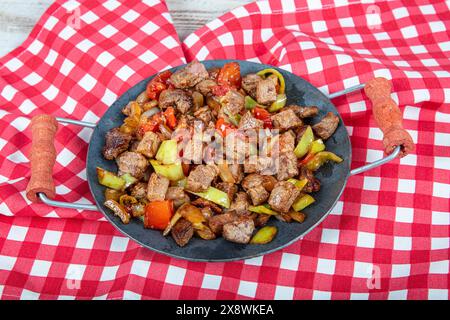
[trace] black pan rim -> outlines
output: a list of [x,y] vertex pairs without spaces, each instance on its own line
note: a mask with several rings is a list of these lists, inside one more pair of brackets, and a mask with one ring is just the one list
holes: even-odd
[[[349,165],[346,176],[344,177],[342,186],[327,212],[323,214],[317,221],[302,233],[291,240],[272,249],[269,249],[256,254],[251,254],[244,256],[220,259],[198,258],[193,258],[181,256],[152,247],[146,244],[129,234],[118,226],[113,216],[105,212],[102,205],[94,195],[93,186],[90,179],[88,179],[89,188],[98,209],[113,226],[117,230],[123,235],[139,244],[145,248],[172,258],[194,262],[230,262],[250,259],[258,257],[278,251],[300,240],[320,224],[331,212],[339,200],[347,184],[348,179],[350,176],[350,168],[352,157],[352,151],[350,138],[346,127],[341,116],[337,110],[336,106],[331,102],[329,98],[316,87],[301,77],[289,71],[275,66],[243,60],[233,59],[218,59],[214,60],[204,60],[199,62],[212,63],[220,63],[222,64],[233,61],[240,63],[241,62],[267,68],[270,67],[290,73],[306,82],[317,90],[318,93],[334,107],[340,119],[342,125],[345,130],[347,139],[349,144],[349,152],[347,156]],[[142,83],[146,83],[163,70],[146,78],[131,86],[120,96],[116,100],[111,106],[121,99],[128,91]],[[88,145],[86,167],[90,166],[89,155],[91,151],[91,140]],[[164,70],[171,70],[175,68],[184,67],[187,63],[167,69]],[[107,112],[107,109],[104,115],[99,119],[98,124],[102,119]],[[91,138],[99,127],[96,126]]]

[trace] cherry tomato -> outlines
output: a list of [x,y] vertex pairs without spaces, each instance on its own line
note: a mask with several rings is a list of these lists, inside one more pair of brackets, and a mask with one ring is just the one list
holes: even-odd
[[153,100],[159,98],[159,94],[164,90],[168,88],[169,84],[168,85],[168,80],[172,74],[169,70],[167,70],[155,76],[148,84],[147,87],[147,94],[149,98]]
[[220,97],[226,95],[230,89],[231,89],[229,85],[225,84],[226,85],[217,85],[212,87],[211,90],[212,94],[218,97]]
[[232,130],[234,130],[234,127],[230,124],[226,122],[225,121],[223,118],[219,118],[216,123],[216,127],[215,125],[216,130],[218,130],[220,134],[224,137]]
[[273,127],[271,119],[271,114],[265,109],[257,107],[256,106],[253,110],[253,113],[256,119],[262,120],[264,124],[264,128],[268,128],[270,129]]
[[172,200],[167,200],[163,201],[153,201],[147,204],[146,209],[145,207],[144,224],[145,228],[149,228],[161,230],[165,229],[169,223],[174,211],[173,204]]
[[170,127],[169,128],[173,129],[175,128],[177,124],[177,120],[175,115],[175,111],[173,107],[168,107],[164,112],[164,116],[166,120],[166,124]]
[[218,84],[221,85],[228,85],[237,89],[239,89],[241,85],[241,81],[240,68],[239,63],[235,62],[229,62],[231,63],[226,63],[221,69],[218,75],[217,80]]

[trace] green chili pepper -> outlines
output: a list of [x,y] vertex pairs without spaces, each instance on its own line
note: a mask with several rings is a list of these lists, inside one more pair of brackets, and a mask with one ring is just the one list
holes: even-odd
[[303,157],[309,151],[312,141],[313,143],[314,138],[314,134],[311,127],[309,126],[308,125],[305,131],[297,145],[294,151],[295,155],[299,158]]
[[160,162],[165,165],[174,164],[178,159],[178,152],[177,141],[175,140],[166,140],[161,142],[161,144],[158,150],[155,158]]
[[278,213],[272,210],[270,206],[267,204],[263,205],[255,206],[249,206],[249,211],[261,214],[273,215],[277,215]]
[[244,104],[246,109],[250,110],[256,107],[261,107],[263,106],[259,105],[257,101],[256,101],[251,97],[247,95],[246,97],[245,95],[245,104]]
[[270,112],[276,112],[283,108],[286,104],[287,100],[287,98],[286,94],[282,93],[281,93],[277,95],[276,101],[272,103],[268,110]]
[[317,153],[325,150],[325,146],[322,140],[320,139],[316,139],[318,140],[314,140],[311,144],[309,154],[315,154]]
[[279,93],[285,93],[285,81],[283,76],[278,70],[271,68],[267,68],[269,69],[264,69],[258,72],[257,75],[264,77],[267,75],[265,74],[273,74],[277,76],[278,77],[279,85]]
[[298,188],[301,190],[305,187],[304,186],[308,183],[308,179],[306,178],[301,179],[303,180],[293,179],[295,178],[291,178],[287,180],[287,181],[293,184]]
[[296,200],[292,206],[294,210],[298,212],[299,211],[303,210],[305,208],[315,202],[315,199],[311,196],[307,194],[303,196]]
[[125,184],[124,188],[127,188],[138,181],[138,179],[137,179],[130,174],[128,173],[126,173],[119,177],[121,177],[124,181],[125,179]]
[[324,163],[328,161],[332,161],[338,163],[342,162],[344,160],[333,153],[327,151],[323,151],[314,155],[312,159],[307,162],[305,166],[308,170],[315,171],[319,169]]
[[122,177],[119,177],[115,174],[99,167],[96,168],[97,172],[98,180],[100,184],[112,189],[117,190],[122,190],[125,188],[126,182]]
[[154,169],[156,173],[166,177],[167,178],[172,181],[177,181],[182,179],[185,177],[183,171],[181,163],[171,164],[164,165],[155,160],[150,160],[150,162]]
[[234,126],[238,126],[240,121],[241,116],[238,114],[234,115],[228,112],[227,108],[222,108],[223,111],[228,117],[229,122],[233,124]]
[[218,189],[213,187],[209,187],[205,192],[193,192],[186,190],[189,192],[200,197],[213,202],[226,208],[230,208],[230,200],[227,194],[227,193],[224,192]]

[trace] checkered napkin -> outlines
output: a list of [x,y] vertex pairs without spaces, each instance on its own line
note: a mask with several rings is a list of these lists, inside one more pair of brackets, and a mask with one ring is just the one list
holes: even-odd
[[[57,3],[49,9],[24,45],[0,61],[0,150],[0,298],[116,299],[123,298],[225,299],[246,298],[269,299],[320,299],[449,298],[450,214],[450,69],[449,8],[444,1],[429,2],[416,5],[394,1],[365,4],[322,1],[262,1],[239,8],[211,22],[187,38],[182,47],[187,59],[237,58],[273,64],[302,76],[325,92],[335,92],[378,75],[393,79],[394,96],[404,113],[404,125],[417,144],[416,153],[350,179],[340,200],[330,216],[303,239],[284,249],[263,257],[232,263],[194,263],[170,258],[142,248],[121,235],[97,213],[51,208],[26,202],[24,192],[29,176],[28,152],[30,147],[27,118],[42,112],[95,122],[120,94],[143,78],[165,68],[182,63],[184,59],[164,3],[152,0],[97,3],[93,1]],[[58,155],[54,176],[60,200],[83,202],[92,201],[85,179],[85,160],[90,130],[61,125],[56,140]],[[381,131],[375,127],[368,101],[362,93],[357,93],[334,100],[351,134],[354,168],[382,157]],[[78,31],[66,22],[75,20],[77,8],[81,18]],[[70,217],[79,219],[50,219],[46,217]]]

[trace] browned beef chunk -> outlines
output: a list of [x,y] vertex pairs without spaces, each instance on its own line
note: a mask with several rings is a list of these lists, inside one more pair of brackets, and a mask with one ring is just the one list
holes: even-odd
[[212,209],[209,207],[202,207],[204,208],[200,208],[201,212],[203,216],[204,217],[208,220],[214,215]]
[[287,151],[289,152],[282,153],[280,154],[279,159],[279,165],[278,169],[277,178],[279,181],[294,177],[298,174],[297,159],[293,151]]
[[236,183],[240,183],[242,180],[244,176],[243,171],[243,166],[240,164],[229,164],[228,167],[232,175],[236,182]]
[[218,174],[219,172],[217,166],[213,165],[199,165],[193,169],[188,176],[185,188],[190,191],[195,192],[202,192],[207,190],[211,183]]
[[274,216],[276,217],[275,218],[280,221],[284,222],[289,223],[292,221],[292,217],[288,214],[287,213],[279,212],[279,214]]
[[263,175],[271,175],[275,173],[276,173],[276,163],[274,158],[265,156],[263,155],[258,156],[254,155],[247,158],[244,162],[244,172],[247,173],[257,173]]
[[264,178],[262,175],[256,174],[251,174],[246,176],[242,182],[242,186],[252,200],[253,205],[259,205],[265,202],[269,196],[269,194],[263,186]]
[[241,117],[238,128],[241,130],[245,130],[258,129],[263,128],[263,121],[255,118],[250,111],[248,111]]
[[181,247],[185,246],[190,240],[192,237],[194,233],[194,229],[191,223],[187,220],[183,218],[182,218],[172,227],[171,234],[176,243]]
[[140,179],[143,175],[149,165],[148,161],[142,154],[134,152],[130,152],[126,151],[119,155],[116,160],[118,168],[118,174],[121,175],[127,173],[131,174],[134,178]]
[[209,75],[204,65],[197,61],[193,61],[183,68],[179,70],[172,74],[170,78],[170,82],[177,88],[184,89],[193,87],[201,81],[209,77]]
[[256,99],[258,103],[265,105],[269,105],[275,101],[277,96],[276,87],[275,82],[270,79],[265,79],[258,82],[257,81],[256,88]]
[[320,122],[316,124],[312,127],[316,135],[323,139],[324,140],[328,139],[334,133],[338,126],[339,122],[339,117],[332,113],[333,112],[328,112],[325,116]]
[[205,96],[211,92],[212,87],[216,86],[218,84],[213,80],[209,79],[205,79],[197,84],[195,88],[198,91]]
[[256,89],[257,83],[261,81],[262,79],[259,75],[255,74],[248,74],[243,77],[242,78],[242,87],[248,95],[249,95],[254,98],[256,98]]
[[287,130],[292,129],[298,127],[302,125],[302,122],[291,109],[286,109],[288,110],[281,109],[283,110],[276,114],[271,117],[272,123],[273,121],[274,128],[282,130]]
[[224,96],[220,98],[220,102],[222,103],[224,113],[230,115],[235,115],[241,112],[242,109],[244,108],[245,98],[241,93],[233,89],[227,92]]
[[147,191],[147,199],[150,201],[160,201],[165,199],[165,196],[169,187],[170,181],[165,177],[155,173],[152,173],[148,182]]
[[165,199],[168,200],[173,200],[174,207],[178,207],[185,203],[189,202],[191,200],[190,199],[186,192],[185,192],[183,187],[178,187],[174,186],[176,187],[169,187],[165,195]]
[[249,204],[247,194],[244,192],[238,192],[235,198],[231,204],[230,209],[228,210],[233,210],[238,215],[246,215],[250,212],[248,210]]
[[194,112],[194,116],[198,119],[200,119],[204,124],[208,124],[209,122],[213,120],[212,112],[211,111],[208,106],[205,106],[198,109],[198,110]]
[[290,105],[286,107],[285,106],[284,110],[292,109],[297,116],[302,119],[304,118],[313,117],[317,115],[319,111],[319,109],[315,106],[302,106],[294,105]]
[[289,151],[293,151],[295,148],[295,134],[290,130],[280,135],[279,142],[279,151],[280,153],[284,153]]
[[286,213],[288,212],[293,203],[300,194],[300,189],[291,183],[286,181],[279,181],[275,186],[270,195],[268,202],[272,209],[279,212]]
[[136,152],[140,153],[149,158],[153,158],[156,154],[158,150],[161,140],[159,136],[155,133],[151,131],[147,131],[144,135],[142,139],[136,149]]
[[105,145],[103,149],[103,154],[104,158],[108,160],[112,160],[116,158],[119,154],[127,150],[129,146],[131,139],[131,134],[122,133],[119,128],[113,128],[106,133],[105,138]]
[[192,98],[186,91],[178,89],[168,89],[163,91],[162,91],[159,97],[159,107],[164,109],[170,106],[175,106],[178,111],[183,114],[187,112],[193,105],[193,101]]
[[234,221],[238,219],[238,217],[235,213],[230,211],[226,213],[212,216],[208,221],[208,224],[210,228],[215,234],[220,235],[222,232],[224,223],[225,224]]
[[254,219],[255,225],[257,227],[261,227],[266,225],[269,220],[271,216],[272,215],[262,214],[257,214]]
[[269,192],[271,192],[272,191],[274,187],[277,182],[277,180],[275,177],[268,175],[263,175],[263,178],[262,183],[264,188]]
[[221,207],[216,204],[212,202],[202,198],[199,198],[190,203],[193,205],[200,208],[210,208],[215,214],[219,214],[223,211]]
[[215,187],[220,190],[226,193],[227,193],[228,197],[229,197],[230,201],[234,198],[234,196],[238,190],[238,186],[233,183],[224,182],[220,182],[215,184]]
[[241,217],[240,219],[226,224],[223,227],[223,236],[226,240],[237,243],[244,244],[248,243],[250,240],[252,235],[255,228],[254,222],[251,218],[247,217]]
[[137,199],[142,199],[146,198],[147,192],[147,184],[143,182],[138,182],[138,183],[131,187],[130,194]]
[[320,181],[316,178],[314,176],[313,172],[302,166],[300,169],[300,173],[299,178],[301,180],[305,178],[308,179],[308,182],[302,190],[302,191],[307,193],[316,192],[320,190]]

